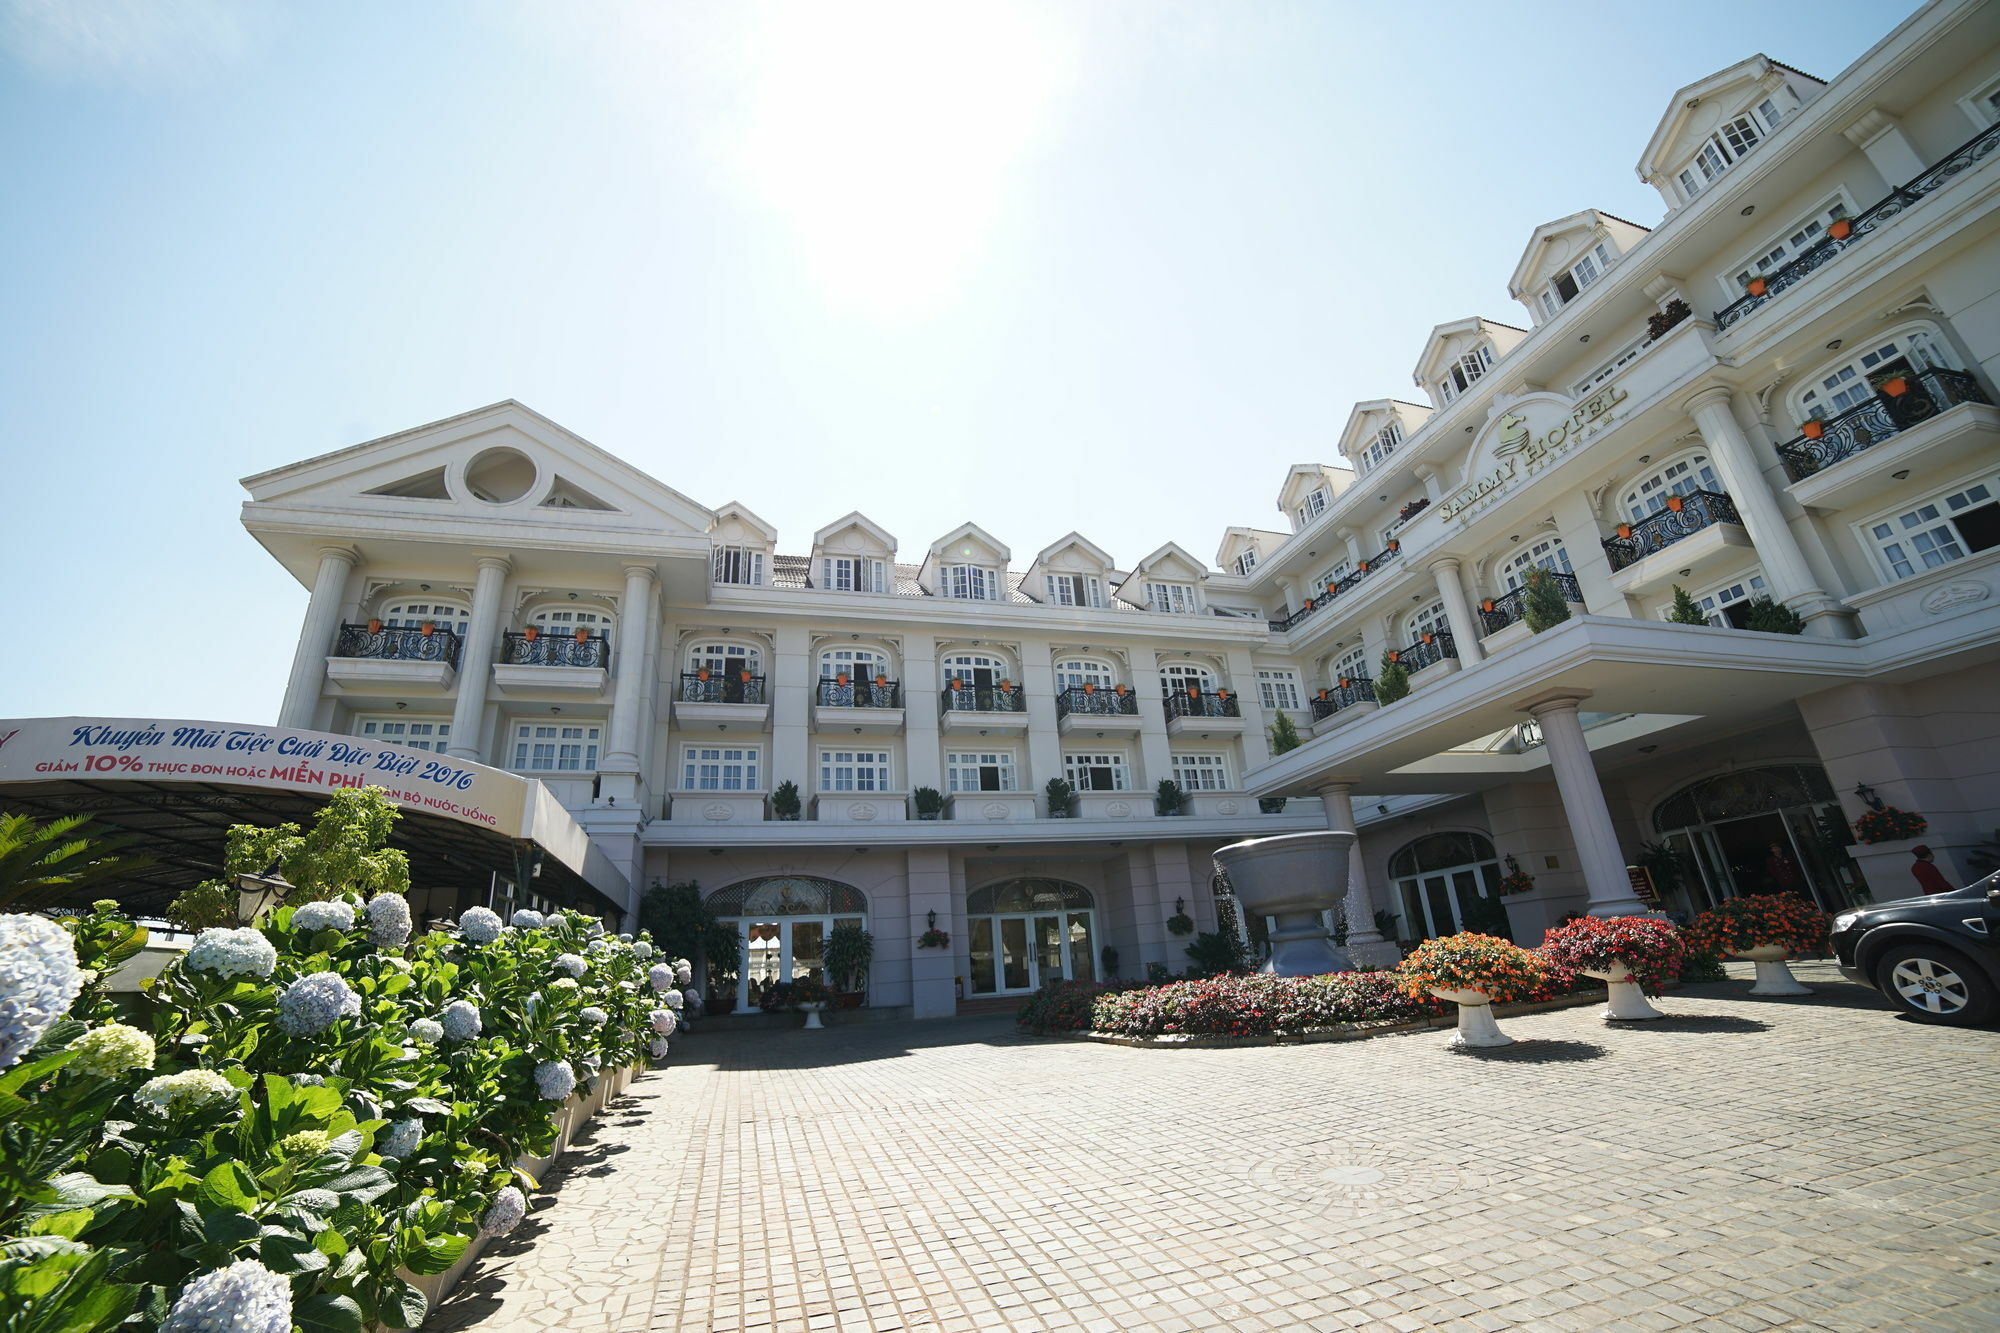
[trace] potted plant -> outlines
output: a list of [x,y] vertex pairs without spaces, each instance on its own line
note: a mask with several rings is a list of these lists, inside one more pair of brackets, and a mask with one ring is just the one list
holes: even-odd
[[796,783],[787,779],[775,789],[771,798],[771,810],[776,819],[784,821],[795,821],[799,819],[802,808],[802,803]]
[[1853,235],[1853,220],[1844,216],[1830,223],[1827,229],[1827,238],[1836,241],[1845,241]]
[[917,939],[917,948],[949,948],[950,938],[948,933],[937,928],[937,913],[933,910],[927,913],[927,929]]
[[1815,416],[1800,423],[1799,429],[1802,436],[1810,440],[1819,440],[1825,435],[1825,423],[1822,418]]
[[752,681],[752,674],[750,670],[746,669],[739,670],[739,678],[741,683],[747,685]]
[[1075,788],[1068,779],[1060,777],[1053,777],[1046,782],[1044,790],[1050,818],[1065,818],[1070,816],[1075,800]]
[[1633,530],[1631,523],[1621,523],[1617,524],[1615,529],[1617,537],[1621,540],[1631,540]]
[[1288,800],[1285,796],[1258,798],[1259,813],[1268,814],[1280,814],[1284,813]]
[[1386,549],[1392,553],[1400,551],[1400,540],[1391,538],[1386,542]]
[[1891,398],[1900,398],[1909,392],[1910,384],[1907,375],[1896,375],[1884,381],[1880,387],[1880,391],[1885,395]]
[[1665,500],[1666,508],[1672,512],[1681,512],[1685,506],[1685,498],[1678,494],[1671,494]]
[[886,688],[888,683],[888,679],[885,674],[878,673],[874,679],[874,683],[877,688]]
[[954,677],[949,680],[948,685],[949,689],[954,692],[961,691],[964,687],[963,679]]
[[1608,986],[1609,1002],[1603,1016],[1606,1020],[1631,1021],[1658,1019],[1666,1016],[1648,1001],[1644,988],[1657,988],[1678,977],[1687,951],[1678,931],[1666,920],[1643,916],[1602,918],[1583,916],[1546,931],[1541,953],[1558,966],[1604,980]]
[[590,636],[587,628],[583,627],[578,627],[574,634],[574,639],[576,643],[583,644],[587,642]]
[[383,622],[378,618],[371,618],[367,623],[367,629],[370,634],[377,634],[381,632]]
[[1409,675],[1408,669],[1400,663],[1400,652],[1392,650],[1385,655],[1376,681],[1375,698],[1377,703],[1385,706],[1407,697],[1410,692]]
[[913,790],[912,797],[919,820],[934,821],[938,819],[945,803],[945,797],[937,789],[926,786],[919,786]]
[[540,627],[531,624],[524,629],[523,636],[526,641],[531,643],[538,640],[540,633]]
[[1867,811],[1853,822],[1852,829],[1861,842],[1871,844],[1920,837],[1928,830],[1928,819],[1915,812],[1907,812],[1892,806],[1884,806],[1880,809]]
[[708,682],[711,678],[711,670],[707,668],[700,668],[697,672],[697,677],[700,682]]
[[1534,877],[1521,869],[1513,854],[1508,854],[1504,859],[1509,873],[1501,881],[1499,891],[1504,897],[1530,892],[1536,883]]
[[420,627],[420,632],[422,636],[427,638],[434,636],[436,629],[435,623],[431,621],[423,621]]
[[1522,618],[1532,633],[1539,634],[1570,619],[1571,614],[1568,603],[1553,574],[1545,568],[1533,567],[1525,575],[1522,611]]
[[849,675],[845,672],[838,672],[836,678],[836,684],[844,688],[849,682]]
[[1182,814],[1185,808],[1187,799],[1185,792],[1174,779],[1161,779],[1156,789],[1156,814],[1163,816],[1173,816]]
[[822,982],[807,977],[779,983],[769,988],[760,1002],[760,1007],[768,1012],[788,1008],[803,1012],[805,1016],[804,1028],[810,1030],[822,1029],[821,1013],[836,1001],[835,993]]
[[1753,298],[1760,298],[1766,295],[1768,288],[1768,280],[1766,276],[1760,274],[1752,277],[1746,281],[1745,286],[1748,295]]
[[1538,998],[1551,991],[1550,964],[1539,955],[1498,937],[1468,932],[1424,942],[1399,963],[1395,970],[1403,992],[1419,999],[1430,995],[1459,1005],[1457,1033],[1451,1044],[1469,1047],[1497,1047],[1513,1044],[1514,1040],[1499,1029],[1491,1013],[1491,1004]]
[[837,924],[827,937],[824,947],[823,960],[826,974],[832,981],[837,992],[839,1008],[859,1008],[865,999],[868,978],[872,962],[873,944],[872,934],[857,924]]
[[1128,692],[1128,687],[1122,683],[1115,686],[1114,693],[1122,699]]
[[1810,902],[1793,894],[1748,896],[1731,899],[1697,915],[1687,932],[1687,943],[1693,950],[1753,961],[1757,974],[1750,993],[1754,995],[1797,996],[1813,993],[1792,975],[1785,960],[1803,953],[1824,950],[1828,935],[1829,918]]
[[1100,949],[1100,961],[1103,969],[1102,975],[1108,978],[1118,976],[1120,958],[1117,949],[1107,944]]
[[1184,898],[1176,898],[1176,912],[1166,920],[1166,926],[1170,933],[1177,936],[1185,936],[1193,933],[1195,929],[1195,921],[1184,912]]

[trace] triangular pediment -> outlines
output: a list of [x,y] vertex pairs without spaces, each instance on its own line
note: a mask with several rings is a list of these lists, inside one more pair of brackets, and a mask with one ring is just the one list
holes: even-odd
[[739,502],[732,501],[715,508],[715,519],[710,528],[710,535],[717,545],[774,548],[778,534],[775,527]]
[[1738,62],[1682,88],[1673,95],[1636,167],[1641,180],[1651,184],[1688,162],[1717,127],[1780,88],[1787,88],[1797,104],[1805,102],[1826,86],[1823,81],[1759,54]]
[[1456,358],[1483,344],[1490,347],[1492,359],[1496,361],[1526,337],[1526,330],[1482,317],[1471,317],[1435,326],[1426,342],[1423,354],[1413,372],[1415,383],[1428,388]]
[[1524,300],[1602,242],[1615,259],[1628,251],[1649,233],[1649,229],[1595,209],[1587,209],[1541,225],[1534,231],[1509,283],[1510,296]]
[[1277,500],[1277,508],[1288,515],[1302,503],[1311,492],[1322,487],[1327,489],[1330,497],[1339,495],[1353,476],[1348,470],[1324,464],[1295,464],[1289,470]]
[[1080,534],[1072,531],[1039,552],[1029,567],[1029,576],[1044,572],[1106,573],[1114,567],[1115,562],[1103,549]]
[[1340,437],[1340,449],[1343,455],[1357,460],[1392,422],[1397,425],[1405,439],[1415,434],[1434,409],[1427,406],[1386,398],[1355,403]]
[[864,554],[879,557],[892,557],[897,549],[896,540],[887,530],[857,511],[844,516],[816,532],[813,538],[813,554]]

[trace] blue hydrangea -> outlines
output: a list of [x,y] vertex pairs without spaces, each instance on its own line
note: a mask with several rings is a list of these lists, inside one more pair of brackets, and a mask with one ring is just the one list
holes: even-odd
[[652,966],[648,972],[648,982],[655,991],[661,992],[673,989],[675,980],[674,969],[665,963]]
[[652,1040],[649,1044],[649,1052],[655,1058],[663,1058],[669,1053],[670,1044],[665,1038],[661,1037]]
[[82,989],[85,975],[78,965],[73,941],[66,930],[46,918],[22,914],[0,915],[0,1070],[18,1064],[53,1024],[65,1014]]
[[679,1026],[678,1016],[670,1009],[654,1009],[649,1016],[649,1023],[653,1030],[663,1036],[670,1036]]
[[563,1101],[574,1091],[576,1081],[574,1071],[566,1061],[546,1061],[537,1065],[534,1074],[538,1095],[546,1101]]
[[197,1069],[152,1078],[133,1093],[136,1102],[166,1117],[238,1097],[237,1090],[223,1075],[209,1070]]
[[247,1259],[199,1276],[183,1288],[160,1328],[160,1333],[289,1333],[293,1326],[290,1281],[256,1261]]
[[608,1014],[604,1009],[594,1006],[587,1006],[579,1011],[579,1019],[586,1024],[595,1025],[601,1025],[608,1021]]
[[510,919],[510,923],[516,928],[522,930],[540,929],[545,923],[545,919],[542,913],[527,909],[521,909],[514,912]]
[[421,1119],[413,1117],[393,1122],[377,1145],[377,1152],[384,1157],[402,1159],[414,1153],[424,1137],[424,1129]]
[[387,893],[371,899],[366,908],[369,923],[369,939],[380,948],[399,948],[408,941],[412,928],[412,916],[407,900],[399,894]]
[[186,954],[185,965],[191,970],[213,972],[220,976],[246,976],[262,979],[270,976],[277,963],[277,950],[260,931],[252,928],[210,928],[202,931]]
[[359,1015],[361,998],[337,973],[323,971],[301,977],[289,984],[279,996],[277,1025],[287,1033],[299,1036],[310,1036],[323,1032],[341,1017]]
[[410,1022],[409,1031],[412,1038],[424,1045],[434,1045],[444,1038],[444,1029],[441,1023],[433,1019],[421,1018]]
[[519,1189],[510,1185],[499,1190],[478,1223],[481,1235],[492,1236],[506,1235],[516,1228],[526,1215],[527,1201]]
[[314,932],[329,928],[344,932],[352,929],[356,920],[356,911],[351,903],[339,900],[305,903],[295,910],[290,920],[291,928],[301,932]]
[[484,907],[473,907],[464,912],[459,919],[459,933],[464,940],[476,944],[488,944],[499,938],[504,924],[498,914]]
[[469,1001],[457,1000],[447,1005],[440,1015],[439,1021],[445,1036],[454,1041],[468,1041],[478,1036],[482,1029],[482,1019],[479,1009]]
[[584,957],[574,954],[566,953],[559,956],[555,961],[555,966],[573,978],[580,978],[585,975],[588,969],[588,962]]

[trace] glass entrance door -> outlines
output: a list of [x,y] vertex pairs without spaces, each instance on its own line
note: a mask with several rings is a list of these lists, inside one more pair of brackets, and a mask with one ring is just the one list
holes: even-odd
[[971,918],[969,924],[972,993],[987,995],[1030,992],[1058,979],[1094,980],[1096,975],[1092,913],[1087,910]]

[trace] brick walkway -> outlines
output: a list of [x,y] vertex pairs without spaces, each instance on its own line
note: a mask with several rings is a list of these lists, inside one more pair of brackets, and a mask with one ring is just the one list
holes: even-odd
[[1828,978],[1823,965],[1800,970],[1823,991],[1812,1001],[1753,1000],[1742,984],[1694,987],[1663,1000],[1673,1021],[1611,1029],[1590,1008],[1517,1017],[1504,1025],[1525,1044],[1484,1056],[1449,1053],[1439,1032],[1303,1047],[1161,1052],[1017,1037],[1005,1019],[703,1035],[675,1042],[675,1064],[642,1080],[552,1177],[531,1221],[489,1255],[431,1326],[493,1333],[562,1328],[580,1333],[935,1330],[1662,1329],[1991,1330],[2000,1326],[2000,1033],[1922,1027],[1899,1020],[1869,993]]

